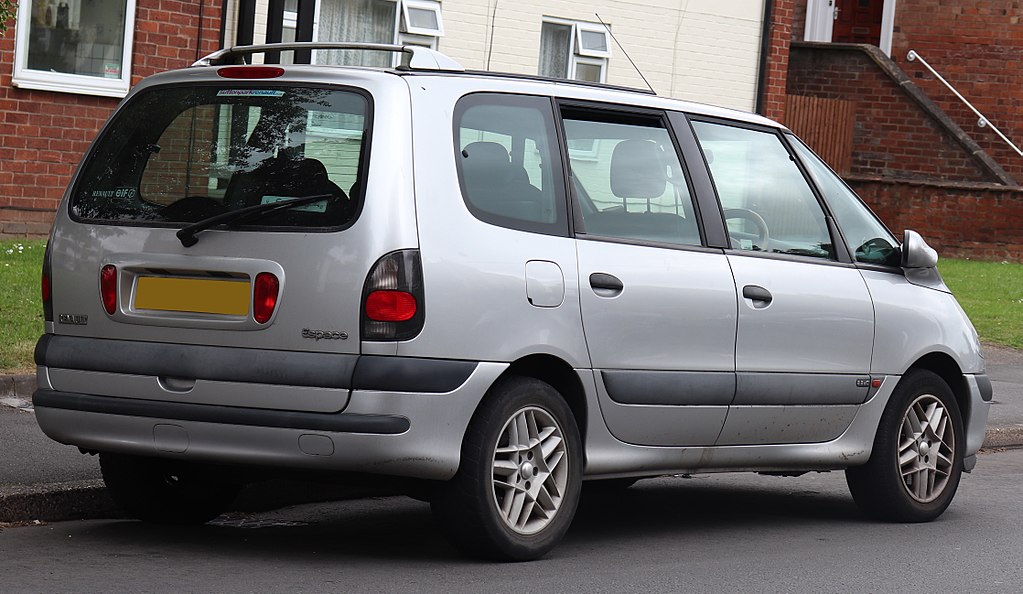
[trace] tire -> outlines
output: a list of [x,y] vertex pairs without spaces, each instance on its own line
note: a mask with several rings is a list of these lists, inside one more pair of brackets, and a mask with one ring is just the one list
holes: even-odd
[[880,421],[870,458],[865,465],[846,469],[847,484],[858,507],[869,516],[890,522],[928,522],[940,516],[952,501],[962,474],[965,437],[961,413],[950,388],[942,378],[928,370],[911,370],[900,380]]
[[556,546],[569,528],[577,507],[580,492],[583,460],[580,435],[572,412],[560,394],[548,384],[532,378],[512,377],[499,380],[472,419],[463,440],[460,468],[453,479],[439,486],[431,503],[433,515],[453,545],[470,556],[503,561],[524,561],[540,558]]
[[217,517],[229,507],[236,497],[241,485],[216,481],[214,474],[194,465],[160,459],[100,453],[100,465],[103,479],[114,500],[129,517],[151,523],[169,525],[196,525],[205,523]]

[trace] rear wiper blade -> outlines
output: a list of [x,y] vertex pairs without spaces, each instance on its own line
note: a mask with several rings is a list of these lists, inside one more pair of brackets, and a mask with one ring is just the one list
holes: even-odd
[[196,235],[205,230],[221,224],[225,224],[284,210],[332,198],[334,194],[318,194],[293,198],[276,202],[256,205],[239,209],[209,217],[184,227],[176,232],[176,236],[184,247],[190,247],[196,244],[198,240]]

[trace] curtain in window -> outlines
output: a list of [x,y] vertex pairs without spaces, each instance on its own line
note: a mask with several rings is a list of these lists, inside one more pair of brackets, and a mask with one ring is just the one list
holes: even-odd
[[[321,0],[320,17],[318,36],[319,41],[394,43],[397,2],[382,0]],[[392,63],[392,54],[380,52],[352,51],[317,51],[316,64],[337,64],[390,67]]]
[[542,24],[540,54],[539,75],[558,78],[568,78],[568,69],[572,38],[572,26],[546,22]]

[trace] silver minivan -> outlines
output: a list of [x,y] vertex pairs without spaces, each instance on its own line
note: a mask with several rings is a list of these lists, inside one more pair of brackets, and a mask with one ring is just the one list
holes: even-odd
[[[870,516],[898,522],[928,521],[943,513],[981,446],[992,393],[975,330],[938,275],[935,252],[912,230],[900,242],[810,149],[785,128],[759,116],[605,86],[467,71],[440,53],[417,47],[289,43],[222,50],[186,69],[149,77],[132,90],[86,154],[56,215],[44,265],[45,334],[37,345],[36,418],[47,436],[99,456],[106,485],[128,515],[159,523],[204,523],[228,508],[242,483],[280,471],[400,477],[429,499],[438,523],[456,546],[470,554],[506,560],[535,559],[553,548],[571,524],[584,482],[623,489],[639,478],[672,473],[751,471],[784,475],[844,469],[854,501]],[[403,58],[394,69],[248,63],[262,51],[390,51]]]

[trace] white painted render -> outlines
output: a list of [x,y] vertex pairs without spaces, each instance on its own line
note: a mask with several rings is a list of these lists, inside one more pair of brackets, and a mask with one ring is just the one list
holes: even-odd
[[[545,17],[597,23],[596,12],[610,26],[613,34],[659,95],[747,110],[755,108],[764,0],[646,0],[642,1],[510,0],[441,0],[445,34],[439,41],[438,49],[471,69],[485,69],[523,74],[538,74],[541,23]],[[615,43],[608,64],[607,83],[645,88],[645,84],[620,47]],[[268,0],[260,0],[257,4],[255,43],[263,42]],[[236,19],[236,2],[231,1],[228,12],[230,20]],[[234,22],[229,22],[227,39],[233,39]]]

